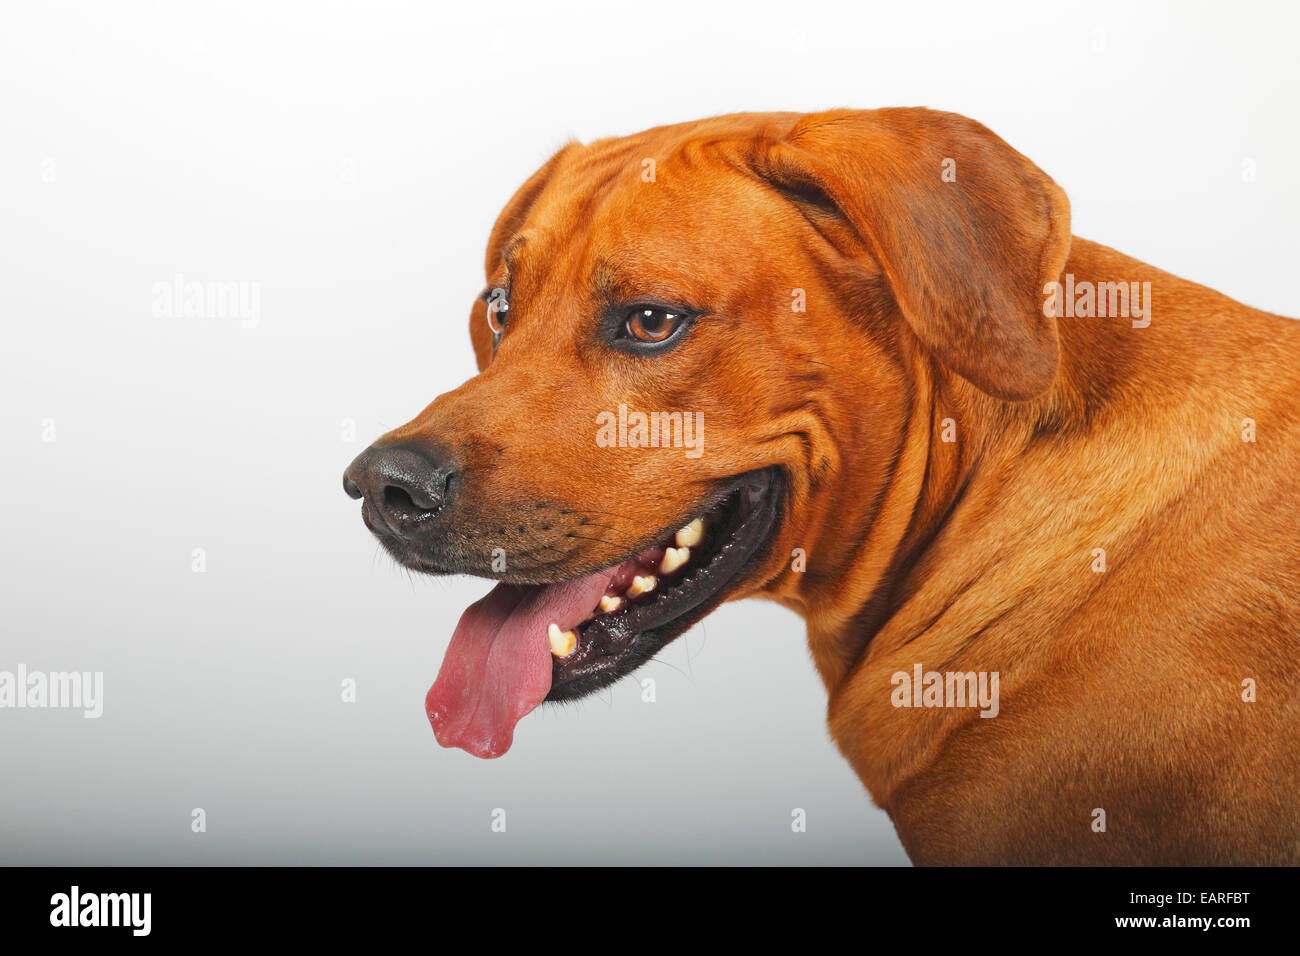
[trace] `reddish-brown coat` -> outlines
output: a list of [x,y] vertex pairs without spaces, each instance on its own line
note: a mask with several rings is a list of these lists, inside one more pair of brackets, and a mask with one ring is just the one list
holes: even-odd
[[[722,116],[562,150],[527,183],[502,212],[488,247],[488,282],[503,281],[502,251],[516,244],[510,323],[494,360],[482,302],[473,309],[471,332],[481,373],[394,433],[456,446],[478,491],[468,521],[534,552],[538,580],[594,570],[690,514],[713,480],[774,465],[789,476],[789,510],[765,565],[730,597],[767,596],[803,614],[814,661],[828,691],[830,732],[918,863],[1300,863],[1300,323],[1262,312],[1069,233],[1069,205],[1056,183],[984,127],[962,117],[920,109]],[[687,346],[651,361],[611,353],[593,339],[594,285],[705,307]],[[703,410],[708,427],[704,457],[594,447],[594,416],[625,401],[636,408]],[[1000,715],[983,720],[974,709],[892,707],[890,676],[918,664],[940,671],[998,671]],[[1078,282],[1151,282],[1152,322],[1139,329],[1126,318],[1046,318],[1044,285],[1068,272]],[[560,527],[589,532],[562,546],[528,517],[534,503]],[[805,290],[807,312],[792,312],[792,289]],[[1258,683],[1257,702],[1242,701],[1244,679]],[[1256,422],[1257,442],[1242,441],[1244,418]],[[806,572],[791,569],[793,549],[807,553]],[[1107,571],[1092,571],[1095,548],[1106,550]],[[1106,832],[1091,828],[1096,808],[1107,812]],[[956,182],[943,181],[943,160],[955,160]],[[940,440],[949,418],[958,440]]]

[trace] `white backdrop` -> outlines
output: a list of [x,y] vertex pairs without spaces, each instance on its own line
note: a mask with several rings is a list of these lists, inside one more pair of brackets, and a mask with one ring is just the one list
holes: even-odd
[[[103,671],[105,713],[0,709],[0,863],[579,862],[907,862],[887,817],[873,807],[824,730],[825,701],[796,617],[767,603],[727,605],[643,672],[659,683],[654,705],[629,681],[600,697],[526,718],[507,757],[486,763],[436,745],[421,708],[460,610],[487,588],[474,580],[412,580],[379,553],[339,486],[343,466],[371,440],[474,372],[465,324],[491,222],[512,191],[559,145],[727,111],[923,105],[963,112],[985,123],[1056,178],[1071,198],[1076,232],[1270,311],[1300,316],[1296,284],[1296,8],[1289,4],[801,3],[491,4],[4,3],[0,26],[0,415],[4,500],[0,669]],[[242,283],[258,296],[255,321],[168,314],[153,290],[183,280]],[[807,811],[807,833],[791,833],[792,809]],[[342,680],[356,680],[357,702],[340,702]],[[506,833],[489,828],[495,808],[507,810]],[[192,832],[193,809],[206,811],[207,832]]]

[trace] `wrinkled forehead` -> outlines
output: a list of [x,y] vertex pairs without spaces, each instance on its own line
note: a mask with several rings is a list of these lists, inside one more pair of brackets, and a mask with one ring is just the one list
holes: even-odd
[[789,217],[783,203],[750,172],[743,160],[753,145],[747,130],[724,137],[701,135],[698,130],[674,129],[672,133],[646,134],[576,146],[566,153],[514,234],[503,245],[501,270],[515,277],[580,283],[612,299],[670,294],[685,284],[697,284],[703,276],[726,275],[763,252],[762,236],[770,243],[773,223]]

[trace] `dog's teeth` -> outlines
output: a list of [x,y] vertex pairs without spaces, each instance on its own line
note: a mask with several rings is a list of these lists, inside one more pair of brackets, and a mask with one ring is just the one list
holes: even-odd
[[601,597],[599,604],[599,609],[601,613],[612,613],[618,610],[622,604],[622,598],[616,595],[605,595]]
[[689,547],[672,548],[668,547],[660,565],[660,571],[664,574],[670,574],[684,565],[689,561],[691,552]]
[[628,598],[634,598],[650,592],[656,587],[657,579],[654,575],[640,576],[633,576],[632,582],[626,591]]
[[675,536],[675,542],[679,548],[689,548],[699,544],[703,537],[704,529],[704,521],[702,517],[698,517],[678,531]]
[[548,637],[552,655],[558,658],[566,658],[572,654],[576,647],[577,641],[577,635],[573,630],[561,631],[557,624],[552,622],[548,628]]

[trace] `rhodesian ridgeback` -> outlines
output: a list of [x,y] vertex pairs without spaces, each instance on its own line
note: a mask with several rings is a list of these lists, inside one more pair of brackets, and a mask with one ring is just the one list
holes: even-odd
[[802,614],[814,663],[829,695],[829,731],[917,864],[1274,864],[1300,859],[1300,326],[1071,234],[1068,199],[1052,179],[984,126],[960,116],[922,109],[729,115],[561,149],[511,198],[492,230],[486,256],[487,288],[471,308],[470,331],[480,373],[380,439],[352,463],[343,481],[369,528],[402,565],[431,574],[472,574],[500,582],[462,616],[425,705],[439,743],[494,758],[510,747],[516,722],[543,701],[581,697],[628,674],[724,601],[764,596]]

